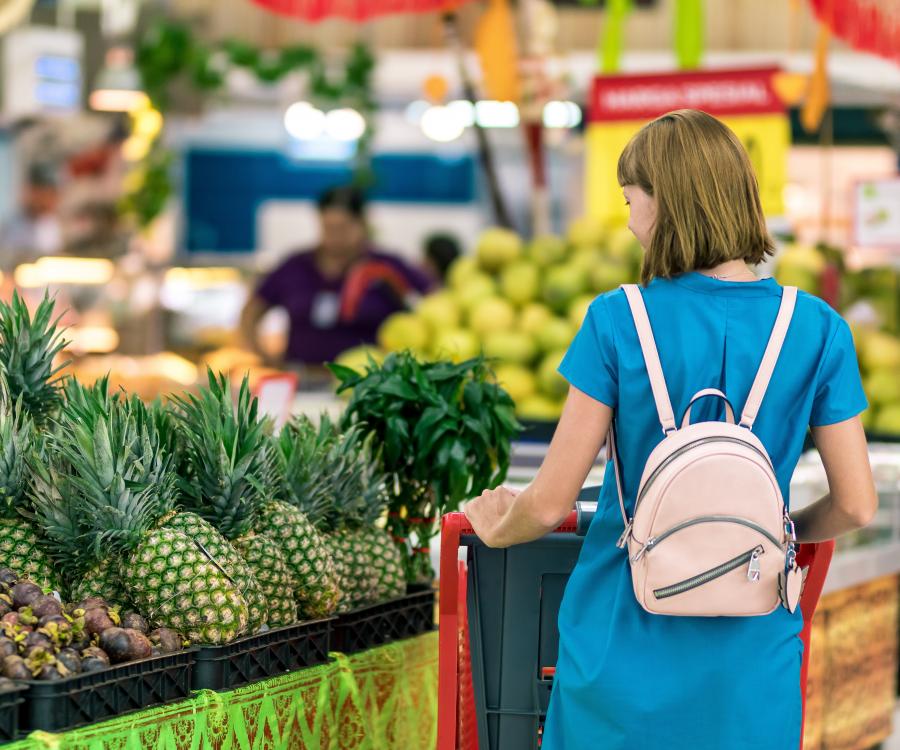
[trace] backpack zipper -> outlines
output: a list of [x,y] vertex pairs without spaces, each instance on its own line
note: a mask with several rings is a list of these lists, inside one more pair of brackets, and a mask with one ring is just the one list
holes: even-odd
[[733,516],[708,515],[696,517],[680,523],[668,529],[657,536],[651,537],[631,559],[633,563],[639,561],[643,555],[651,550],[662,541],[671,535],[685,528],[702,523],[711,523],[718,522],[739,524],[750,528],[763,535],[777,547],[781,547],[781,543],[766,529],[755,523],[744,518]]
[[747,447],[764,459],[768,467],[775,473],[770,460],[763,452],[751,444],[737,438],[723,437],[711,437],[693,441],[683,446],[666,458],[653,472],[648,479],[637,499],[635,505],[635,514],[638,505],[658,476],[667,466],[679,456],[697,446],[709,443],[720,442],[725,442],[737,444]]
[[654,590],[654,595],[658,600],[681,594],[711,582],[744,565],[748,565],[747,577],[750,582],[758,582],[760,575],[759,556],[765,553],[764,548],[760,545],[716,567],[678,583],[669,586]]

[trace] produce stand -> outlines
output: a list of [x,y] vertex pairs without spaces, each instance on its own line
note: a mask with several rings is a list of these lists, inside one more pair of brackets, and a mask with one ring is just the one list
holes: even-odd
[[180,750],[184,748],[299,748],[313,750],[433,748],[436,741],[438,634],[428,633],[351,655],[333,652],[331,662],[252,684],[228,692],[196,691],[190,699],[150,709],[62,734],[36,732],[19,741],[3,746],[5,750],[143,750]]

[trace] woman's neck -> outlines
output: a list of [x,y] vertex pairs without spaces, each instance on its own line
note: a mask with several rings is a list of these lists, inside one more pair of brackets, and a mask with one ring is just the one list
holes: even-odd
[[731,260],[711,268],[705,269],[699,269],[698,273],[711,277],[718,280],[729,281],[756,281],[757,277],[751,268],[742,260]]

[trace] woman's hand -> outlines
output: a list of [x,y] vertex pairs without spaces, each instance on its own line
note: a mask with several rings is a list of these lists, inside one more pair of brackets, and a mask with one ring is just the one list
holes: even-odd
[[477,536],[489,547],[499,547],[504,546],[496,533],[504,517],[513,504],[518,492],[505,487],[498,487],[497,489],[484,491],[481,496],[470,501],[464,506],[464,511]]

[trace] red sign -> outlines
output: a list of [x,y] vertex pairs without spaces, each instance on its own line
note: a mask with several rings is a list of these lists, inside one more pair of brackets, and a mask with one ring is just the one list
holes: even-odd
[[779,70],[774,67],[756,69],[719,70],[666,74],[599,76],[594,79],[589,106],[590,122],[647,121],[677,109],[699,109],[715,116],[784,113],[784,106],[773,87],[772,78]]

